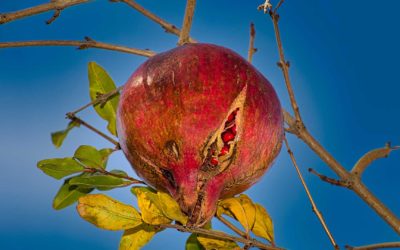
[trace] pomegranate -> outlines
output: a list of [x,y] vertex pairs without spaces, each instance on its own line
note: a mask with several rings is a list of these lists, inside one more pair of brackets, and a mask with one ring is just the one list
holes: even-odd
[[187,44],[152,57],[140,66],[128,80],[121,94],[117,115],[117,129],[122,149],[138,175],[153,187],[170,193],[189,217],[189,224],[193,226],[201,226],[210,220],[215,212],[218,199],[228,197],[242,192],[258,181],[272,163],[280,150],[283,136],[283,121],[280,103],[272,86],[265,77],[243,58],[227,48],[209,44]]

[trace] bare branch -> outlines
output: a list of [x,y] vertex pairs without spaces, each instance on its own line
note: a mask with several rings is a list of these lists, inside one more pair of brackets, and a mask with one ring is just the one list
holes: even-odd
[[118,149],[120,148],[119,143],[112,138],[95,128],[81,119],[75,116],[75,114],[71,113],[67,113],[66,115],[68,119],[72,120],[70,121],[75,121],[91,130],[107,140],[116,146],[117,150]]
[[385,146],[384,148],[380,148],[372,150],[367,153],[360,158],[351,171],[351,173],[359,177],[361,177],[362,174],[369,165],[374,161],[380,158],[388,157],[388,156],[391,152],[392,151],[400,148],[399,146],[391,147],[390,143],[388,142]]
[[163,225],[158,225],[159,227],[164,228],[172,228],[177,230],[183,232],[195,233],[219,239],[229,240],[237,242],[243,243],[246,245],[252,246],[256,247],[260,249],[271,250],[283,250],[283,248],[272,246],[267,245],[261,242],[254,239],[249,239],[238,237],[233,236],[225,233],[223,232],[199,228],[188,227],[175,224],[161,224]]
[[179,38],[178,45],[183,45],[187,43],[189,43],[189,40],[190,36],[189,35],[192,24],[194,13],[196,2],[196,0],[187,0],[182,28]]
[[[300,115],[299,108],[297,104],[292,86],[289,75],[289,62],[285,60],[282,43],[280,33],[278,22],[279,18],[279,16],[277,13],[270,10],[269,13],[272,19],[273,24],[275,33],[276,40],[280,58],[278,65],[281,69],[283,73],[287,90],[288,92],[292,108],[294,112],[296,120],[296,126],[300,128],[304,126]],[[278,9],[279,5],[280,7],[281,1],[277,7]]]
[[89,2],[91,0],[67,0],[69,1],[61,0],[52,0],[51,2],[33,7],[13,12],[5,13],[0,13],[0,24],[4,24],[15,20],[34,15],[53,10],[55,10],[55,13],[52,18],[48,21],[45,23],[49,24],[55,20],[59,15],[62,10],[71,6]]
[[249,238],[249,235],[244,232],[235,226],[230,222],[222,216],[215,215],[215,217],[219,220],[225,225],[233,231],[239,235],[244,238]]
[[[347,171],[323,146],[308,132],[301,119],[296,101],[295,100],[288,73],[288,69],[289,65],[284,58],[282,44],[279,31],[278,23],[279,15],[271,10],[269,5],[269,13],[272,19],[275,31],[280,57],[280,61],[278,64],[281,68],[283,72],[286,85],[288,90],[291,103],[296,118],[292,117],[287,111],[283,110],[283,113],[285,121],[288,126],[285,130],[295,135],[309,146],[340,178],[343,183],[346,183],[348,188],[352,190],[367,204],[400,235],[400,221],[397,216],[378,199],[373,195],[357,176]],[[268,0],[265,2],[269,4]]]
[[311,168],[309,168],[308,171],[313,174],[317,176],[323,181],[329,183],[333,185],[344,187],[348,187],[349,185],[349,184],[341,180],[337,180],[326,176],[318,173],[318,172]]
[[[176,26],[172,24],[167,22],[149,11],[144,8],[136,2],[132,0],[109,0],[112,2],[121,2],[126,4],[140,12],[142,14],[158,24],[167,32],[174,34],[178,36],[180,35],[181,31],[181,30],[176,27]],[[192,43],[197,42],[193,39],[191,37],[189,41]]]
[[150,57],[156,54],[155,52],[148,50],[143,50],[121,46],[117,45],[98,42],[86,36],[84,41],[62,40],[40,40],[32,41],[10,42],[0,42],[0,49],[3,48],[24,47],[31,46],[74,46],[80,49],[96,48],[121,52]]
[[254,41],[256,33],[253,22],[252,24],[251,22],[250,27],[250,37],[248,53],[248,60],[251,64],[252,63],[252,59],[255,52],[257,52],[257,50],[258,49],[254,48]]
[[345,246],[347,250],[371,250],[387,248],[399,248],[400,246],[400,242],[387,242],[385,243],[380,243],[363,246],[354,247],[346,245],[347,246]]
[[339,247],[336,243],[328,227],[327,226],[325,221],[321,213],[318,209],[315,203],[309,190],[307,185],[304,180],[298,166],[293,153],[290,148],[287,140],[284,136],[284,141],[287,148],[287,151],[290,157],[299,177],[308,197],[312,206],[312,209],[318,218],[331,242],[335,249],[339,249]]

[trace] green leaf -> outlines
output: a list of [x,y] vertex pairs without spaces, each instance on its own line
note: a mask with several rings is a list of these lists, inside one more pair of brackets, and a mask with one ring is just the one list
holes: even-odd
[[46,174],[54,178],[59,179],[75,173],[82,172],[85,168],[82,166],[73,159],[71,158],[55,158],[53,159],[47,159],[40,161],[37,163],[37,167],[43,171]]
[[197,238],[197,235],[195,234],[191,234],[188,238],[186,242],[185,249],[186,250],[204,250],[204,248],[200,243]]
[[[66,179],[54,198],[53,203],[53,208],[57,210],[60,210],[73,204],[81,197],[93,191],[93,188],[78,187],[78,186],[69,184],[70,179]],[[80,176],[82,176],[86,175],[86,173],[85,173]]]
[[79,177],[75,177],[70,180],[70,184],[73,185],[77,185],[85,187],[98,188],[106,188],[108,189],[120,187],[124,187],[130,184],[132,182],[126,181],[122,179],[117,177],[106,175],[88,175],[90,176]]
[[274,235],[273,224],[272,220],[264,207],[258,204],[255,204],[256,209],[255,218],[255,222],[254,226],[252,230],[254,234],[258,236],[266,239],[271,242],[274,242]]
[[203,236],[199,235],[198,234],[197,239],[203,247],[207,250],[212,250],[216,249],[221,250],[238,250],[242,249],[237,245],[237,243],[233,241],[219,239],[210,237],[211,236]]
[[166,216],[162,211],[160,201],[155,191],[147,187],[133,187],[131,190],[133,194],[137,197],[138,201],[138,205],[141,212],[143,221],[147,223],[152,225],[167,224],[171,222],[171,219]]
[[[95,62],[90,62],[88,66],[89,86],[91,101],[96,100],[99,94],[105,94],[110,92],[116,89],[115,84],[111,78],[105,70]],[[94,106],[96,112],[105,120],[109,122],[107,127],[110,132],[111,133],[116,136],[116,112],[118,104],[119,98],[118,94],[116,96],[109,100],[103,105],[98,105]]]
[[151,225],[143,224],[140,225],[134,228],[126,230],[123,235],[120,242],[119,249],[120,250],[139,250],[149,242],[157,232]]
[[66,129],[59,131],[53,132],[51,135],[52,142],[55,147],[58,148],[61,146],[64,140],[70,131],[75,127],[79,127],[80,124],[79,123],[75,121],[70,121]]
[[78,212],[82,218],[100,228],[108,230],[124,230],[136,227],[142,224],[142,219],[141,221],[140,215],[137,210],[133,207],[120,202],[112,198],[102,194],[93,194],[91,195],[87,195],[79,198],[77,209]]
[[109,155],[115,150],[109,149],[103,149],[99,151],[95,147],[87,145],[81,145],[75,152],[74,157],[84,164],[85,166],[95,168],[103,168],[103,170],[106,166]]
[[256,208],[251,199],[245,194],[241,194],[240,196],[226,199],[219,202],[217,212],[218,216],[225,214],[235,219],[240,222],[240,223],[244,228],[247,234],[253,228],[256,218]]

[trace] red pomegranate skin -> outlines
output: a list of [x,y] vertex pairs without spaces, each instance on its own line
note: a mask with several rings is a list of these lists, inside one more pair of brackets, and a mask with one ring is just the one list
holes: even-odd
[[214,216],[218,199],[232,196],[244,191],[257,182],[270,166],[280,151],[283,137],[283,121],[280,103],[272,86],[267,79],[242,57],[229,49],[215,45],[198,43],[184,45],[154,56],[142,64],[129,79],[122,90],[117,115],[117,128],[121,147],[137,174],[153,187],[170,193],[189,217],[189,225],[202,226]]

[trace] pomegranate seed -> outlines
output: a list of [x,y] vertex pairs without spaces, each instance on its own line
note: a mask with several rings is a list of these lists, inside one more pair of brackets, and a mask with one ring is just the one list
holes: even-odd
[[233,134],[236,135],[237,131],[237,128],[235,123],[230,129]]
[[210,164],[214,166],[217,166],[219,162],[218,163],[218,159],[214,157],[212,157],[210,161]]
[[228,145],[224,145],[220,152],[221,153],[217,156],[221,156],[226,155],[229,151],[230,146]]
[[233,140],[235,137],[235,135],[228,130],[229,131],[224,131],[226,132],[222,133],[222,139],[224,143],[226,143]]

